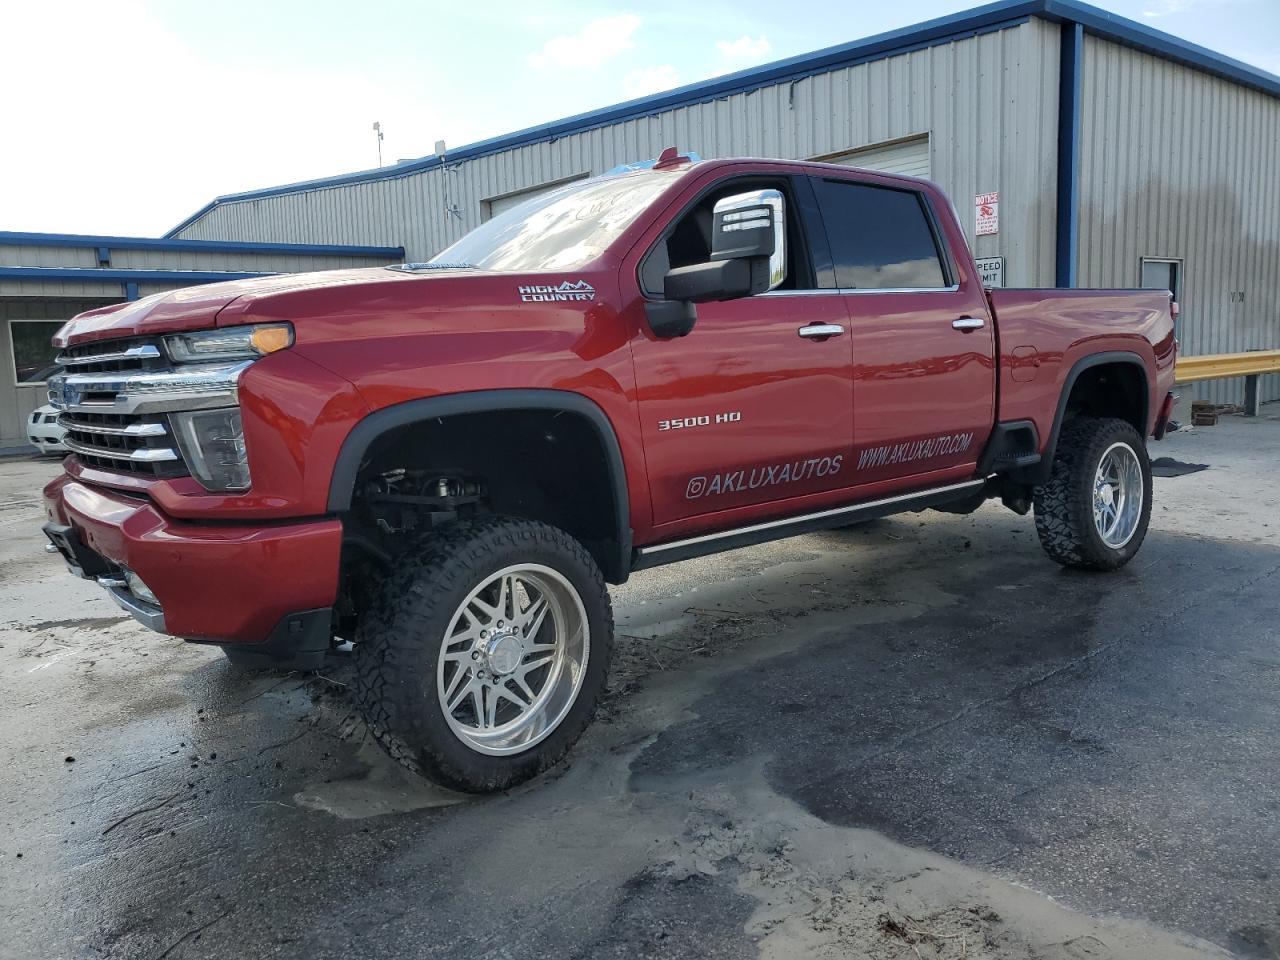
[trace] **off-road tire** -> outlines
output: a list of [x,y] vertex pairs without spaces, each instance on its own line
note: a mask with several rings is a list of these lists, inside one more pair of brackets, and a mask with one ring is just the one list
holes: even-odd
[[[1116,418],[1076,417],[1066,422],[1061,431],[1049,480],[1034,490],[1034,507],[1036,528],[1043,549],[1055,561],[1070,568],[1098,571],[1115,570],[1127,563],[1139,550],[1147,531],[1152,501],[1151,468],[1146,446],[1137,430],[1129,422]],[[1132,536],[1122,547],[1114,548],[1104,542],[1094,522],[1092,505],[1094,477],[1104,454],[1116,442],[1123,442],[1136,453],[1143,481],[1143,503],[1137,526]]]
[[[356,698],[371,732],[392,757],[411,770],[447,788],[476,794],[503,790],[533,778],[560,760],[588,726],[605,687],[613,640],[613,616],[607,588],[597,565],[581,544],[564,531],[543,523],[495,515],[486,515],[430,532],[404,553],[405,559],[380,587],[371,610],[362,618],[354,653]],[[555,570],[570,581],[582,601],[591,637],[587,664],[576,701],[550,735],[522,753],[496,757],[472,750],[450,729],[436,692],[438,654],[455,611],[472,589],[496,572],[515,563],[537,563]]]

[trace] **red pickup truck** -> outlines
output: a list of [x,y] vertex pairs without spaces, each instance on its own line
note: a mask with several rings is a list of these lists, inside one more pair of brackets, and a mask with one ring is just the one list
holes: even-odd
[[969,513],[991,497],[1034,519],[1045,551],[1066,566],[1109,571],[1131,559],[1146,534],[1152,491],[1145,437],[1161,438],[1171,413],[1176,341],[1168,292],[984,289],[949,200],[928,181],[815,163],[751,160],[693,161],[670,150],[647,168],[571,183],[490,220],[429,262],[201,285],[89,312],[70,320],[54,339],[67,372],[49,383],[73,455],[45,491],[50,542],[77,575],[95,578],[145,625],[182,639],[221,645],[233,662],[308,668],[338,649],[354,654],[359,699],[375,734],[400,761],[451,788],[498,790],[535,775],[563,755],[587,725],[605,682],[614,629],[606,583],[622,584],[633,570],[924,507]]

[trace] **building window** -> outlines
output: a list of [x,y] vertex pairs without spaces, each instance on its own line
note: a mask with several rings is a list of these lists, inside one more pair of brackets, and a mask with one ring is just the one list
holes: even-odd
[[57,351],[52,344],[52,337],[62,325],[63,321],[43,321],[11,320],[9,324],[16,382],[20,384],[43,382],[56,371],[55,359]]
[[929,289],[946,287],[947,283],[938,248],[921,195],[913,191],[885,188],[847,181],[821,179],[814,181],[830,244],[839,288],[874,289]]
[[1141,261],[1140,276],[1140,287],[1144,289],[1170,290],[1175,301],[1181,301],[1180,281],[1182,264],[1179,260],[1143,257]]

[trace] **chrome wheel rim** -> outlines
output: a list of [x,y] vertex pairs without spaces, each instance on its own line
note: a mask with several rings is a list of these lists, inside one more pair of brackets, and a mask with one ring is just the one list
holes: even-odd
[[528,750],[552,733],[573,707],[582,685],[590,651],[590,637],[585,608],[575,588],[557,571],[538,564],[509,565],[481,582],[455,610],[440,650],[437,672],[438,701],[451,731],[470,749],[489,755],[510,755]]
[[1093,514],[1096,529],[1104,544],[1113,549],[1122,548],[1131,540],[1137,530],[1142,512],[1145,493],[1141,466],[1136,452],[1127,443],[1117,442],[1104,451],[1095,475],[1093,495]]

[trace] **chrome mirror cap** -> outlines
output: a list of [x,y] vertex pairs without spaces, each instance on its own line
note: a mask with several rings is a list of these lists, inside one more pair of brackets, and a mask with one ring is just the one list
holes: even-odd
[[768,291],[776,288],[786,279],[786,237],[785,200],[780,190],[768,188],[733,195],[716,201],[713,210],[713,259],[747,256],[768,256]]

